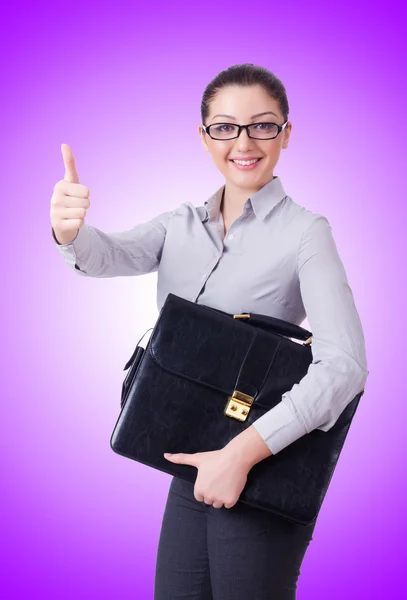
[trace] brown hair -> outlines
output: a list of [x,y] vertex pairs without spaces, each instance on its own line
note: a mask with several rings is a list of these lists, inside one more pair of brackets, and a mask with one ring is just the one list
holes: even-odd
[[220,72],[207,86],[204,91],[201,103],[201,115],[202,123],[204,125],[209,113],[209,106],[219,90],[229,85],[237,85],[247,87],[257,85],[261,85],[269,95],[278,102],[284,121],[288,120],[289,107],[285,87],[279,78],[266,68],[249,63],[240,64],[234,65]]

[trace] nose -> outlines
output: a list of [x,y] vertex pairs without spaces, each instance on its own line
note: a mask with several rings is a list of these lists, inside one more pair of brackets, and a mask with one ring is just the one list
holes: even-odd
[[236,141],[236,149],[243,151],[248,151],[246,150],[250,147],[252,143],[252,139],[249,137],[247,128],[246,130],[244,127],[241,131],[239,136]]

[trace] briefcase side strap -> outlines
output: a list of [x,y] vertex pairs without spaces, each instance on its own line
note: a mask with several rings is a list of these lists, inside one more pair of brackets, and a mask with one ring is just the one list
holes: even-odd
[[149,331],[154,328],[152,327],[150,327],[141,337],[139,340],[133,353],[129,360],[127,362],[123,370],[127,370],[131,365],[136,357],[136,356],[138,352],[138,348],[141,341],[148,331]]
[[128,371],[122,385],[121,400],[120,405],[122,410],[127,400],[128,393],[132,385],[138,370],[138,366],[140,363],[145,351],[144,347],[137,345],[136,349],[133,362],[130,369]]
[[310,344],[312,341],[312,332],[309,331],[302,327],[284,320],[269,316],[255,313],[242,313],[238,314],[234,314],[232,318],[238,318],[254,325],[258,324],[268,329],[273,332],[292,338],[301,340],[305,340],[305,344]]

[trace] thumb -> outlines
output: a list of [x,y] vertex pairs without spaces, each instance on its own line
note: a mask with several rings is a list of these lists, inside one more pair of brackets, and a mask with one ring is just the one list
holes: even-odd
[[71,148],[66,144],[62,144],[61,148],[64,164],[65,169],[64,180],[70,183],[79,183],[79,177],[76,170],[74,157]]
[[164,453],[164,457],[168,460],[180,464],[185,464],[198,467],[199,461],[197,454],[177,453],[176,454]]

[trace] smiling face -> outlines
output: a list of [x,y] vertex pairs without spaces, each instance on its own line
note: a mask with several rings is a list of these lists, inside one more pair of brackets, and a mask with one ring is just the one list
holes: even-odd
[[[279,158],[281,150],[287,148],[292,127],[289,121],[285,127],[275,139],[263,140],[249,138],[246,130],[242,130],[239,137],[231,140],[214,140],[199,126],[198,131],[205,150],[209,152],[216,166],[224,176],[229,189],[239,189],[252,194],[274,178],[273,172]],[[272,122],[282,126],[284,120],[277,101],[272,98],[263,87],[258,85],[247,87],[232,85],[228,85],[217,92],[209,107],[209,115],[204,124],[207,126],[218,123],[233,123],[243,125],[262,122]],[[248,157],[254,157],[262,159],[252,168],[239,168],[231,159],[244,159]],[[257,117],[261,113],[267,113]]]

